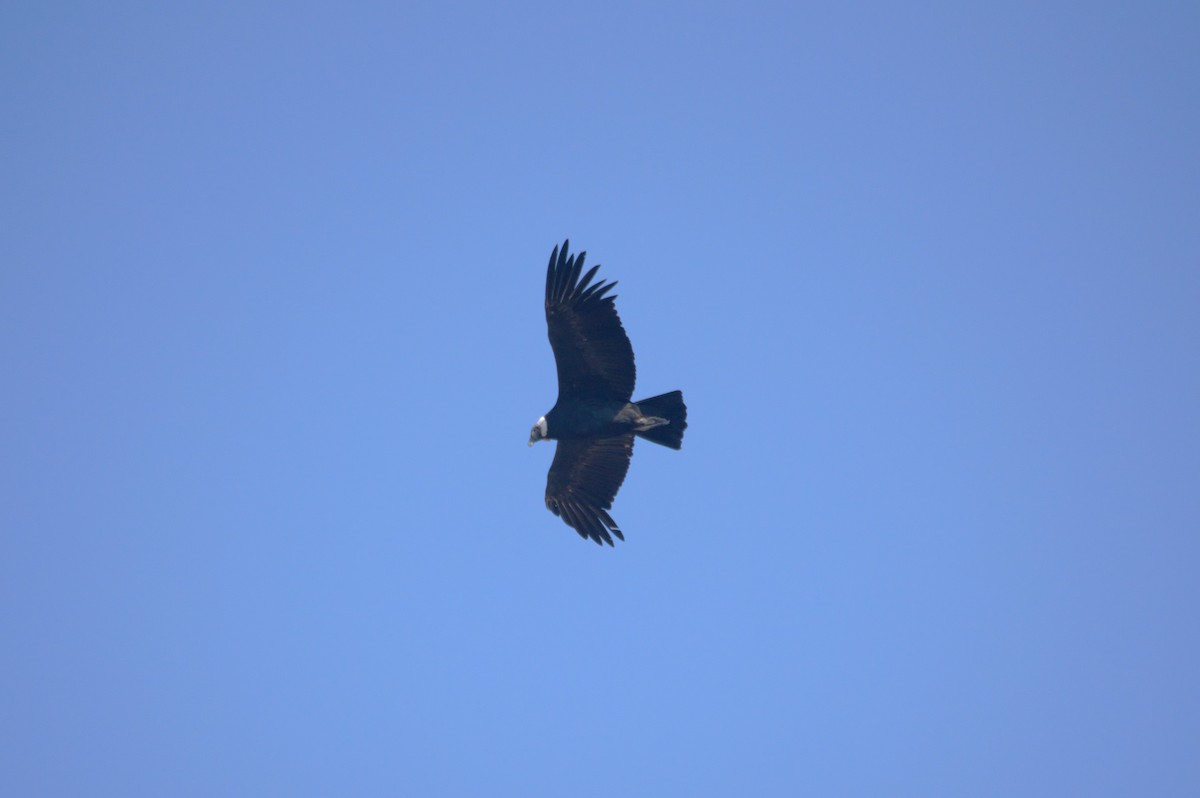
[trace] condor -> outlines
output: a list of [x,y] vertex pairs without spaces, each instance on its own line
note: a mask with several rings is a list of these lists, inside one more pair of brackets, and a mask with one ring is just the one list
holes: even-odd
[[635,436],[678,450],[681,446],[688,413],[680,390],[631,403],[636,375],[633,350],[614,306],[615,296],[605,296],[617,283],[591,282],[600,266],[596,265],[580,277],[586,253],[568,256],[569,240],[551,253],[546,279],[545,308],[549,338],[557,365],[558,397],[554,407],[536,422],[530,433],[529,446],[542,439],[559,441],[548,475],[545,501],[548,509],[584,538],[613,546],[613,535],[624,541],[624,535],[608,512],[628,470]]

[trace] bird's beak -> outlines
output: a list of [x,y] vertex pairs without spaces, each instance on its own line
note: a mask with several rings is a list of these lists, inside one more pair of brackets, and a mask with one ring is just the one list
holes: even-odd
[[532,447],[538,440],[542,439],[539,428],[535,426],[532,430],[528,443],[528,446]]

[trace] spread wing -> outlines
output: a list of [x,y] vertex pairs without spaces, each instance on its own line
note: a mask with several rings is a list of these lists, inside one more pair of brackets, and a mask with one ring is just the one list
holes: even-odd
[[624,540],[623,534],[608,512],[628,470],[633,448],[633,434],[621,436],[590,439],[564,439],[558,441],[555,455],[548,475],[545,501],[548,508],[582,537],[591,539],[598,544],[607,543],[613,545],[612,535]]
[[561,251],[556,246],[549,261],[546,283],[545,306],[549,339],[554,352],[558,374],[559,400],[583,397],[590,399],[612,399],[627,403],[631,398],[635,381],[634,354],[614,306],[615,296],[605,296],[617,283],[600,281],[588,287],[599,266],[594,266],[580,279],[586,252],[568,258],[568,241],[564,241]]

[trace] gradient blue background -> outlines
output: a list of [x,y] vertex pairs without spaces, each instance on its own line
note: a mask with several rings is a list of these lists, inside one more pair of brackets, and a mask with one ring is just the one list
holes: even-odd
[[[1194,3],[1027,4],[968,10],[964,4],[517,4],[206,4],[168,10],[110,4],[7,3],[0,13],[0,211],[0,793],[7,795],[793,795],[1194,796],[1200,793],[1200,13]],[[641,443],[614,512],[629,540],[611,551],[577,539],[541,502],[553,446],[525,447],[530,425],[553,404],[557,384],[541,308],[545,260],[566,235],[619,284],[617,304],[639,359],[638,397],[682,387],[692,422],[681,453]]]

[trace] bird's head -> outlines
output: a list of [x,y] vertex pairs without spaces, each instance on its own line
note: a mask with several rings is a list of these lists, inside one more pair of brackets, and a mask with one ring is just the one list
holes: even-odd
[[548,431],[546,418],[543,415],[532,428],[528,445],[531,446],[536,442],[547,437]]

